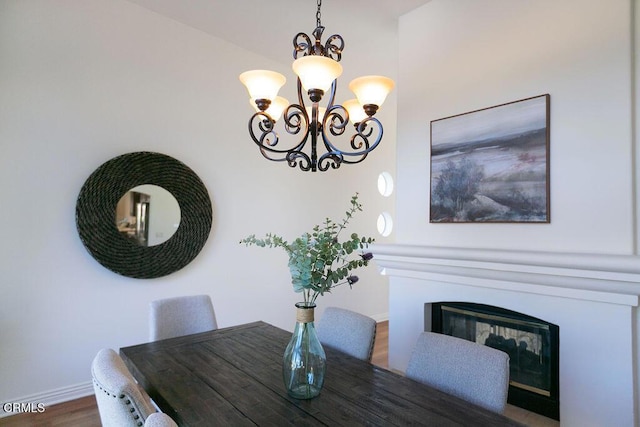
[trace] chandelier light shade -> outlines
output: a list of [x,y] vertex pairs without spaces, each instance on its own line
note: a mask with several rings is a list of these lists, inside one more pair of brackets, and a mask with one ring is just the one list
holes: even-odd
[[259,100],[267,100],[270,102],[275,99],[281,87],[285,84],[286,80],[285,76],[276,72],[265,70],[253,70],[242,73],[239,77],[241,81],[246,87],[249,93],[251,99],[258,101]]
[[342,66],[336,61],[326,56],[305,56],[294,61],[292,65],[293,70],[300,80],[302,85],[305,90],[310,91],[316,89],[325,92],[329,90],[332,84],[342,73]]
[[356,96],[358,101],[366,111],[367,106],[375,106],[376,110],[384,103],[388,94],[394,87],[394,83],[392,79],[381,76],[363,76],[350,81],[349,88]]
[[[394,86],[393,80],[382,76],[365,76],[354,79],[349,85],[356,98],[348,100],[341,105],[335,103],[337,79],[342,73],[340,62],[344,45],[341,35],[332,35],[323,44],[321,40],[324,28],[321,24],[321,0],[317,0],[316,24],[312,40],[306,33],[298,33],[293,40],[294,51],[292,68],[297,77],[298,103],[291,103],[276,94],[287,80],[282,74],[266,70],[253,70],[242,73],[239,77],[249,93],[250,100],[256,111],[250,119],[248,127],[251,138],[265,158],[274,161],[286,161],[290,167],[298,167],[304,171],[326,171],[330,168],[337,169],[343,164],[354,164],[363,161],[380,143],[383,133],[382,123],[374,116]],[[284,130],[296,140],[284,149],[275,126],[282,116]],[[345,135],[351,121],[354,133],[350,136]]]
[[[280,96],[276,96],[270,103],[268,107],[265,111],[273,120],[276,123],[281,117],[284,111],[289,105],[289,101],[285,98]],[[255,99],[251,98],[249,101],[251,106],[258,112],[260,111]]]
[[357,99],[349,99],[342,104],[345,109],[347,110],[350,120],[352,124],[356,125],[365,119],[366,119],[367,115],[364,110],[364,109]]

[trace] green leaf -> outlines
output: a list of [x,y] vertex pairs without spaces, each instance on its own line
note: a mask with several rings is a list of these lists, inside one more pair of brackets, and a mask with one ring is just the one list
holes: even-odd
[[289,258],[288,266],[294,291],[298,293],[305,292],[304,300],[314,301],[317,296],[331,291],[334,287],[344,284],[344,279],[349,276],[351,270],[362,267],[367,266],[368,262],[363,260],[359,254],[354,259],[350,259],[358,249],[362,249],[376,240],[369,237],[361,237],[356,233],[352,233],[346,241],[340,242],[340,233],[346,228],[356,212],[362,210],[362,206],[358,201],[358,192],[350,200],[351,206],[339,224],[327,217],[321,225],[315,225],[310,233],[304,233],[290,243],[277,234],[268,233],[260,240],[252,234],[238,242],[247,246],[255,245],[259,247],[280,248],[286,252]]

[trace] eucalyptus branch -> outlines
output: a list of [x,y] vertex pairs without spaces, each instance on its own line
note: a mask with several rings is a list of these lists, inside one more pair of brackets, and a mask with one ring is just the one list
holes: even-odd
[[339,235],[342,230],[345,229],[354,213],[357,211],[362,211],[362,205],[358,203],[358,193],[355,193],[351,200],[351,207],[346,213],[346,215],[341,224],[337,232],[336,231],[336,236]]
[[368,261],[372,258],[372,254],[361,252],[374,242],[374,238],[358,236],[355,232],[351,234],[349,239],[341,243],[338,239],[340,233],[345,229],[356,212],[362,210],[362,206],[358,201],[358,192],[351,199],[351,205],[341,222],[337,223],[327,217],[321,225],[314,226],[311,233],[304,233],[293,241],[289,242],[277,235],[268,232],[263,239],[256,238],[253,234],[241,240],[241,244],[283,249],[287,252],[289,259],[289,267],[294,291],[302,294],[305,303],[315,302],[318,296],[330,291],[336,287],[347,283],[351,286],[358,281],[358,276],[351,275],[351,271],[368,265]]

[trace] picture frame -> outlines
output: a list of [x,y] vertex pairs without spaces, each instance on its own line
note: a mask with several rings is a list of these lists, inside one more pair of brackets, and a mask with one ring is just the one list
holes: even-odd
[[430,223],[550,223],[550,164],[549,160],[550,126],[550,94],[545,94],[431,121],[430,126]]

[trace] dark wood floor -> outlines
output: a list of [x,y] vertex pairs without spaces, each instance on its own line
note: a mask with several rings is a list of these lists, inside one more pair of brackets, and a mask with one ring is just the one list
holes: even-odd
[[0,418],[0,426],[19,427],[101,427],[101,424],[95,397],[92,395],[87,397],[47,407],[43,413],[37,413],[33,414],[29,413]]
[[[87,397],[47,407],[45,412],[36,414],[26,414],[16,415],[0,419],[0,426],[15,427],[101,427],[95,396]],[[559,427],[558,422],[507,404],[505,415],[522,423],[527,426],[536,427]],[[378,323],[372,361],[376,365],[388,369],[388,321]]]
[[378,366],[388,369],[388,336],[389,332],[388,321],[386,321],[377,323],[376,331],[376,335],[372,357],[372,363]]

